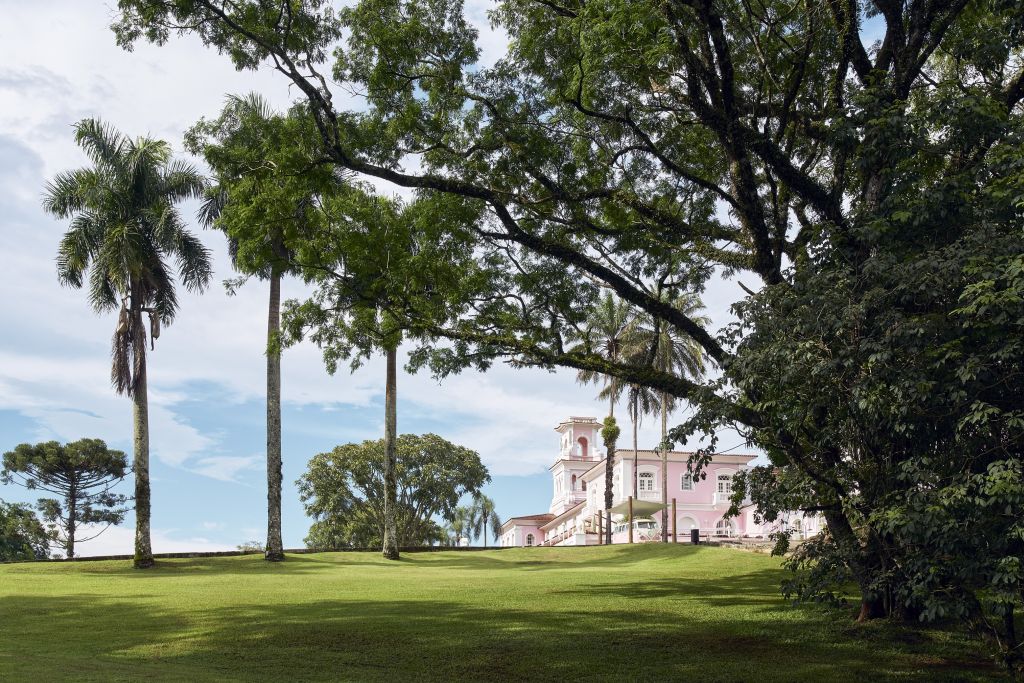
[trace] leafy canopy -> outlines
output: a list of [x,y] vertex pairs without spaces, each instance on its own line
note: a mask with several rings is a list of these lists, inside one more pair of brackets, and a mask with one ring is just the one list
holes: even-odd
[[[383,536],[384,483],[382,473],[385,454],[383,440],[341,445],[329,452],[319,454],[310,461],[306,472],[297,482],[306,511],[315,521],[306,540],[308,546],[320,548],[369,547],[380,546]],[[426,545],[441,539],[437,519],[452,519],[461,496],[477,494],[490,477],[476,452],[450,443],[434,434],[419,435],[403,434],[397,438],[395,474],[398,494],[397,516],[397,533],[399,546]]]

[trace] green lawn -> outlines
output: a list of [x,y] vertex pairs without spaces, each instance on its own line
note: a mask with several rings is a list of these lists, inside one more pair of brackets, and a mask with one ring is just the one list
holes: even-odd
[[406,554],[399,564],[363,552],[290,556],[284,564],[270,565],[257,556],[161,561],[154,571],[133,571],[126,561],[0,565],[0,681],[111,680],[307,680],[396,681],[405,680],[738,681],[990,680],[998,674],[976,643],[955,632],[898,630],[884,624],[856,627],[848,615],[788,606],[778,595],[778,559],[720,547],[644,546]]

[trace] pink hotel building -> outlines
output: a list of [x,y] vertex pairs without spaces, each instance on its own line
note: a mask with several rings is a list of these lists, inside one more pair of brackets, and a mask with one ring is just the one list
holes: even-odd
[[[598,518],[604,508],[605,456],[594,447],[599,443],[601,425],[592,417],[571,417],[554,428],[561,436],[559,456],[549,469],[553,479],[553,497],[548,513],[512,517],[502,524],[500,545],[507,546],[599,545]],[[669,538],[672,533],[672,503],[675,499],[676,533],[679,541],[689,541],[692,529],[699,529],[702,538],[727,537],[765,537],[773,530],[785,525],[798,539],[819,533],[823,523],[819,517],[792,513],[772,525],[755,523],[753,507],[745,508],[738,517],[724,519],[732,489],[732,476],[747,467],[756,456],[747,454],[716,454],[705,469],[706,479],[694,479],[686,472],[689,453],[672,451],[667,454]],[[633,542],[661,541],[662,464],[660,452],[639,449],[635,464],[632,449],[619,448],[613,470],[612,543],[629,543],[628,506],[633,490],[633,471],[637,473],[637,493],[633,503]]]

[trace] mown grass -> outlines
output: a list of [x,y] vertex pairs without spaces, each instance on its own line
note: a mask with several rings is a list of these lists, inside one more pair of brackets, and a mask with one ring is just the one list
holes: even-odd
[[399,563],[387,562],[368,552],[290,556],[283,564],[268,564],[257,556],[162,561],[151,571],[135,571],[124,561],[0,565],[0,680],[329,681],[539,681],[866,681],[985,681],[1000,675],[976,643],[959,631],[898,629],[886,624],[854,625],[851,615],[789,606],[777,594],[782,573],[775,558],[722,548],[648,545],[583,548],[406,554]]

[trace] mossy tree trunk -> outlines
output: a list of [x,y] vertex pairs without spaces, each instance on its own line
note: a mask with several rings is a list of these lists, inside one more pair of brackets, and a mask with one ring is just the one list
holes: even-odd
[[279,343],[280,319],[280,301],[281,271],[275,267],[271,269],[268,314],[267,350],[266,378],[267,382],[267,452],[266,456],[267,472],[267,518],[268,522],[265,558],[269,561],[279,561],[284,559],[281,525],[282,469],[281,404],[281,372]]
[[665,443],[667,436],[667,427],[668,395],[662,392],[661,397],[661,446],[660,444],[662,469],[661,473],[662,493],[662,503],[665,507],[662,510],[662,538],[663,542],[668,542],[668,497],[667,492],[668,484],[667,467],[668,463],[667,452],[668,450]]
[[[136,524],[134,562],[134,568],[150,568],[154,563],[151,542],[151,491],[149,469],[149,447],[147,364],[144,335],[140,343],[134,339],[136,371],[132,393],[133,407],[133,468],[135,488],[135,512]],[[135,309],[132,313],[135,318],[135,330],[142,330],[141,310]]]
[[395,560],[399,559],[396,528],[397,502],[396,460],[397,421],[396,397],[397,385],[397,347],[390,347],[386,352],[385,423],[385,434],[384,438],[385,458],[383,477],[384,481],[384,515],[383,556],[387,559]]

